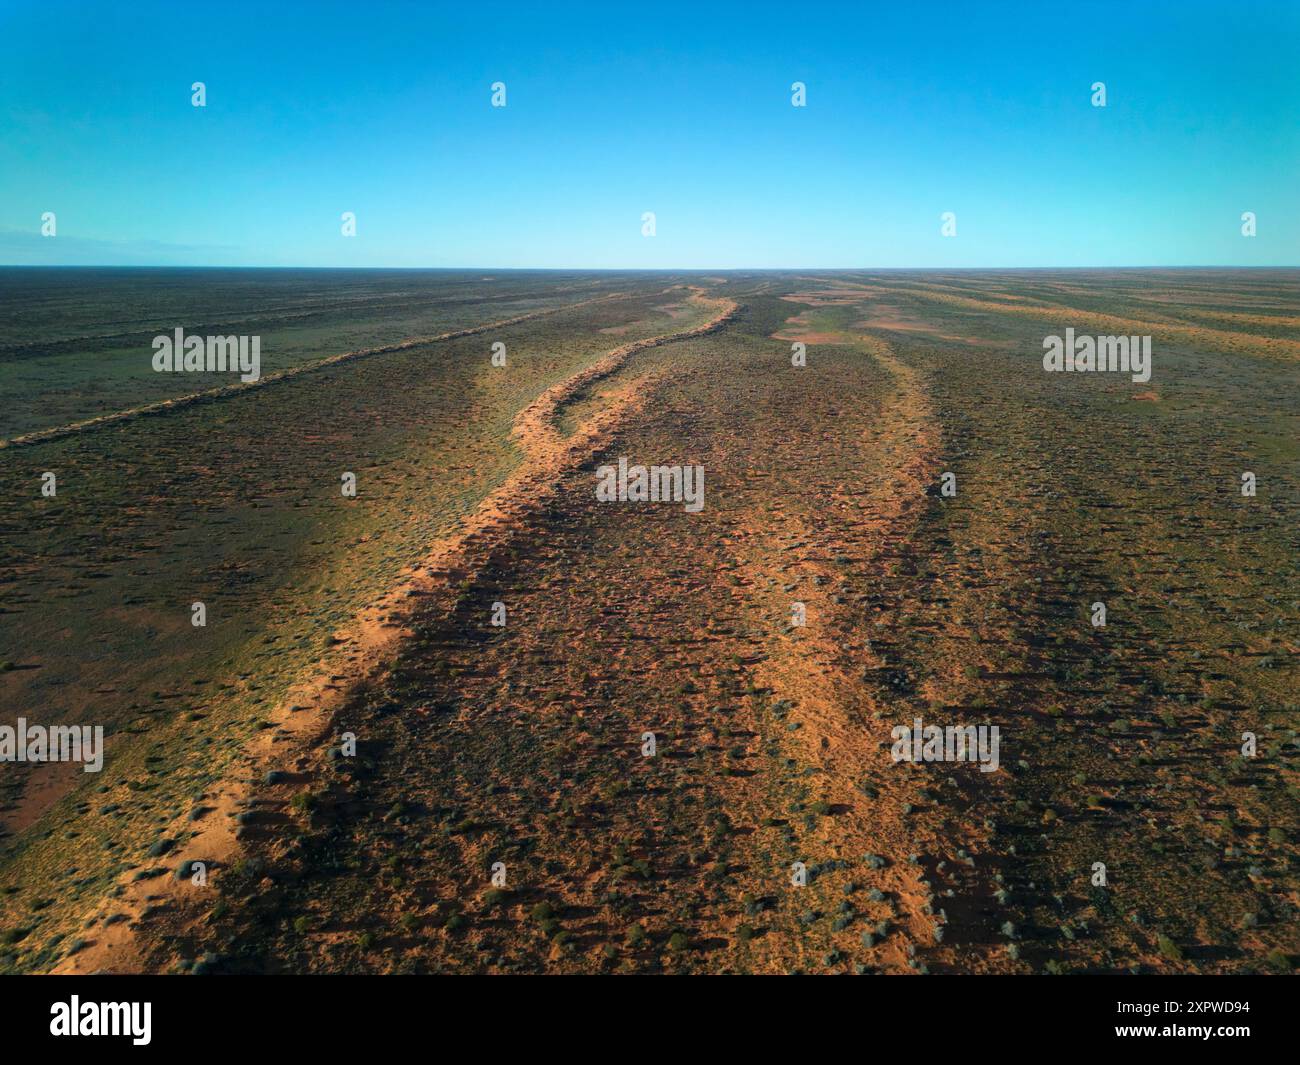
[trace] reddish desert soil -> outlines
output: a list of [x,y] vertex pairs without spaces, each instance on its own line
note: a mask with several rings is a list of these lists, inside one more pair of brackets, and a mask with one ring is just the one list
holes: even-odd
[[[552,493],[561,474],[593,450],[637,397],[625,390],[611,394],[603,412],[567,439],[554,426],[555,414],[565,401],[619,368],[632,354],[662,344],[704,335],[719,328],[738,308],[731,300],[708,300],[697,293],[692,298],[717,307],[717,313],[707,324],[671,335],[633,342],[612,351],[592,366],[547,390],[515,419],[514,434],[526,457],[517,472],[481,504],[455,535],[437,544],[397,587],[335,637],[341,650],[321,663],[319,671],[293,690],[275,714],[276,730],[263,732],[247,751],[248,776],[228,780],[203,798],[207,812],[197,823],[181,818],[164,835],[189,836],[186,852],[199,855],[215,876],[228,867],[239,848],[237,812],[253,803],[259,780],[276,767],[303,762],[329,731],[332,716],[384,673],[412,632],[409,623],[413,605],[423,598],[450,595],[452,585],[475,575],[501,543],[516,534],[528,515]],[[111,933],[99,935],[78,952],[67,957],[53,972],[142,971],[146,968],[134,931],[142,917],[183,899],[192,885],[187,881],[169,877],[160,884],[143,880],[127,881],[96,918]],[[118,919],[106,924],[110,910]]]
[[[56,972],[871,973],[1288,972],[1296,949],[1294,704],[1285,693],[1297,646],[1277,582],[1295,545],[1289,446],[1274,439],[1297,341],[1077,309],[973,275],[935,279],[762,279],[695,290],[689,299],[716,312],[700,327],[624,344],[544,392],[513,419],[520,467],[342,632],[329,655],[284,701],[234,774],[204,794],[200,813],[163,829],[176,843],[165,864],[106,898]],[[1038,360],[1044,321],[1163,332],[1159,387],[1043,376]],[[931,723],[1004,725],[1003,769],[894,763],[890,729],[917,716]],[[707,472],[705,509],[598,501],[595,470],[618,462],[700,465]],[[1234,492],[1241,464],[1259,468],[1273,496],[1253,511]],[[1265,755],[1252,765],[1236,754],[1243,728],[1258,729]],[[179,862],[206,862],[210,885],[174,875]],[[1095,598],[1111,605],[1109,629],[1086,621]],[[808,344],[807,367],[790,366],[791,342]],[[940,496],[940,476],[954,470],[959,494]],[[1247,417],[1243,396],[1269,397]]]

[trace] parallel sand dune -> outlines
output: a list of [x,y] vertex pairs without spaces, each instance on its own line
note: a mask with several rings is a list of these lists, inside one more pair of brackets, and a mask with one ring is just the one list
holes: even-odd
[[[509,373],[487,363],[487,341],[445,342],[296,375],[274,389],[257,389],[21,449],[0,472],[13,505],[0,515],[8,550],[0,577],[8,592],[0,623],[0,641],[10,659],[0,671],[0,699],[37,723],[90,719],[106,723],[108,758],[104,774],[88,778],[75,766],[39,764],[0,774],[0,821],[8,831],[3,923],[23,949],[0,959],[40,969],[78,926],[77,914],[123,870],[140,872],[128,854],[157,840],[158,828],[187,808],[245,741],[272,728],[264,708],[336,641],[332,633],[385,589],[519,465],[519,449],[509,438],[512,417],[548,387],[609,353],[601,330],[612,321],[640,321],[646,330],[681,328],[680,295],[665,314],[662,279],[633,297],[563,309],[552,318],[495,332],[512,353]],[[210,609],[208,629],[195,631],[175,608],[179,589],[204,596]],[[60,472],[59,502],[32,499],[21,486],[52,466]],[[339,501],[338,470],[358,470],[359,499]],[[53,825],[74,824],[70,837],[85,839],[72,863]],[[706,321],[711,305],[692,302],[691,320]]]
[[[164,865],[143,856],[102,899],[81,908],[79,941],[40,966],[54,971],[307,972],[1223,972],[1288,970],[1297,951],[1295,721],[1297,462],[1294,339],[1241,336],[1222,352],[1212,332],[1168,330],[1151,383],[1041,372],[1042,321],[1161,326],[1030,298],[998,276],[971,299],[915,276],[763,277],[695,282],[700,324],[625,343],[548,386],[511,419],[519,464],[340,631],[227,771],[155,831],[169,844]],[[617,461],[700,464],[706,472],[706,507],[598,503],[595,468]],[[891,730],[914,720],[1002,728],[999,771],[967,763],[895,763]],[[1284,272],[1271,299],[1295,311],[1298,279]],[[1242,468],[1266,488],[1250,500],[1236,492]],[[40,920],[12,943],[35,956]],[[1242,732],[1258,736],[1258,756],[1240,758]],[[790,366],[793,341],[808,345],[808,366]],[[1096,600],[1110,609],[1104,629],[1089,623]],[[956,496],[939,493],[942,474],[955,475]]]
[[[627,394],[584,427],[578,439],[562,437],[554,423],[557,409],[577,392],[616,370],[634,353],[648,348],[706,334],[720,327],[738,308],[730,300],[703,300],[697,295],[691,298],[719,308],[718,313],[703,325],[622,345],[585,369],[545,391],[516,417],[513,431],[525,456],[521,465],[505,483],[491,493],[453,535],[435,546],[390,594],[359,617],[351,631],[336,638],[347,650],[322,663],[319,673],[293,689],[278,714],[287,734],[299,739],[315,740],[340,701],[384,668],[410,633],[404,626],[410,598],[449,593],[453,584],[472,578],[497,546],[516,532],[525,514],[537,507],[553,489],[563,470],[590,450],[633,398]],[[207,825],[191,836],[188,847],[204,854],[212,866],[228,865],[237,847],[233,810],[250,800],[250,790],[244,782],[233,782],[206,799],[212,805]],[[92,972],[107,967],[139,968],[134,943],[125,929],[68,958],[59,972]],[[115,911],[134,902],[137,915],[158,904],[156,887],[138,881],[113,903]],[[259,739],[249,754],[271,767],[281,762],[284,752],[274,750],[274,739],[285,739],[283,732],[276,737]],[[313,706],[313,713],[294,714],[289,707]],[[167,836],[184,834],[185,823],[177,823]],[[173,894],[184,891],[181,881],[170,885]]]
[[414,337],[393,344],[347,351],[285,370],[263,376],[256,380],[223,386],[127,409],[61,426],[57,426],[22,434],[0,442],[0,448],[12,446],[26,446],[55,440],[136,418],[165,413],[194,404],[233,398],[246,391],[276,384],[306,373],[315,372],[353,360],[404,351],[444,341],[480,335],[557,313],[562,310],[574,310],[591,304],[620,298],[620,294],[611,294],[430,336]]

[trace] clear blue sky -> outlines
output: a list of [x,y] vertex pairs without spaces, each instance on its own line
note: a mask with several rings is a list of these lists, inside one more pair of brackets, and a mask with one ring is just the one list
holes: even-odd
[[[0,263],[663,268],[988,266],[1293,265],[1300,263],[1300,2],[961,3],[811,4],[566,5],[353,3],[80,3],[0,1]],[[490,107],[490,83],[507,83],[508,107]],[[790,106],[791,82],[807,83],[807,108]],[[1241,237],[1241,212],[1257,213],[1258,237]],[[207,83],[207,108],[191,107],[191,82]],[[341,212],[357,213],[357,237],[340,236]],[[940,237],[942,212],[957,213],[957,237]],[[1108,107],[1090,106],[1092,82],[1106,82]],[[44,211],[57,213],[57,237],[39,236]],[[657,236],[640,235],[644,211],[656,212]]]

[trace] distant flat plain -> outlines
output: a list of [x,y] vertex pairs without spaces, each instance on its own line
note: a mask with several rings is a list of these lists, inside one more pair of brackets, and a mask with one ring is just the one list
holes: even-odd
[[[233,374],[155,374],[151,338],[173,332],[261,336],[262,374],[300,371],[272,384],[0,448],[0,721],[104,724],[109,737],[104,771],[0,763],[0,971],[862,972],[1287,971],[1300,950],[1296,904],[1300,349],[1300,270],[681,272],[0,269],[0,441],[230,386]],[[705,510],[596,503],[594,469],[617,458],[704,466]],[[1002,767],[891,761],[891,728],[920,718],[936,724],[999,724]],[[1065,332],[1152,336],[1152,378],[1043,371],[1043,340]],[[357,618],[395,592],[393,643],[365,642]],[[175,874],[197,859],[213,868],[206,888]],[[357,758],[339,756],[344,731],[360,737]],[[316,678],[319,700],[292,695]]]

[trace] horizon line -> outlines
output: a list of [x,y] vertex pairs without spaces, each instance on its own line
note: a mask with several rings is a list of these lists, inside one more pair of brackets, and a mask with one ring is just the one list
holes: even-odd
[[1300,270],[1300,263],[1235,265],[1227,264],[1166,264],[1055,266],[1007,266],[1003,265],[959,266],[790,266],[668,267],[516,266],[457,265],[453,266],[404,266],[370,265],[344,266],[288,265],[137,263],[0,263],[2,269],[243,270],[430,271],[638,273],[761,273],[882,271],[969,272],[1002,270],[1006,271],[1193,270]]

